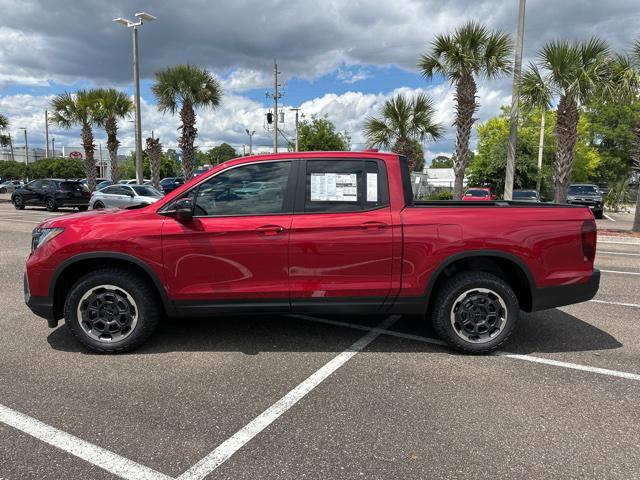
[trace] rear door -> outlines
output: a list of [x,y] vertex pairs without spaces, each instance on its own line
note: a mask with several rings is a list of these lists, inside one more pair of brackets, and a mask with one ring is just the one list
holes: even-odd
[[378,160],[336,159],[302,161],[296,199],[296,209],[291,229],[290,252],[290,274],[291,302],[293,311],[346,311],[350,308],[358,310],[375,311],[380,308],[391,289],[393,232],[385,163]]
[[[170,293],[177,306],[185,311],[195,311],[199,308],[210,309],[228,308],[230,302],[240,306],[289,311],[288,259],[289,233],[292,219],[296,161],[267,161],[234,166],[207,179],[183,195],[191,197],[194,205],[194,215],[191,221],[182,222],[170,217],[163,223],[163,256]],[[242,192],[253,182],[270,182],[273,186],[246,196]]]

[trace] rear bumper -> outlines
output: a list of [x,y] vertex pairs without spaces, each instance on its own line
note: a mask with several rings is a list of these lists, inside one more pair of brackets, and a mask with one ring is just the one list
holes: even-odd
[[25,303],[34,314],[47,320],[49,327],[53,328],[57,326],[58,321],[55,317],[52,298],[47,296],[45,297],[39,297],[31,296],[29,290],[28,279],[25,272],[23,284],[24,286],[24,295]]
[[599,288],[600,278],[600,270],[594,269],[592,274],[588,281],[584,283],[540,288],[534,288],[532,292],[532,306],[531,311],[535,311],[553,308],[561,306],[584,302],[592,299],[596,294]]

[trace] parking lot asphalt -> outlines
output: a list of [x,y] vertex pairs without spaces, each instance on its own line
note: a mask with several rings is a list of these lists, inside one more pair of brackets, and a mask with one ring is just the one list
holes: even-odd
[[8,204],[0,204],[0,475],[0,479],[207,478],[241,479],[540,478],[640,478],[640,274],[640,245],[600,239],[596,264],[604,272],[596,301],[521,316],[519,328],[501,354],[487,357],[460,356],[439,344],[433,332],[421,318],[268,316],[166,321],[147,344],[131,354],[108,356],[90,354],[75,343],[63,324],[52,330],[25,307],[22,296],[22,275],[32,227],[51,214],[43,210],[14,211]]

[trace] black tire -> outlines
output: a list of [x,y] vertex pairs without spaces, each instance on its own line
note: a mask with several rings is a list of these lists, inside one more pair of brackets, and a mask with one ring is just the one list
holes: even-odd
[[105,208],[104,204],[100,201],[96,201],[93,205],[93,209],[103,209]]
[[88,210],[88,206],[79,206],[78,209],[80,211],[86,211]]
[[479,271],[471,271],[458,274],[450,278],[438,289],[432,311],[434,330],[448,345],[461,352],[469,354],[487,354],[497,349],[506,342],[516,327],[520,312],[518,300],[513,290],[504,280],[492,274]]
[[595,218],[598,219],[602,219],[603,217],[603,211],[595,211],[594,214]]
[[16,195],[13,200],[13,204],[16,210],[24,210],[25,206],[24,201],[21,196],[22,195]]
[[[157,327],[161,313],[156,293],[147,280],[130,271],[116,268],[105,268],[87,274],[75,283],[66,297],[64,308],[65,323],[77,340],[91,350],[102,353],[120,353],[134,349],[147,340]],[[111,332],[110,324],[120,328],[121,320],[113,317],[113,313],[107,318],[108,312],[103,316],[98,316],[92,320],[89,306],[93,306],[95,313],[97,304],[100,312],[104,307],[119,310],[114,316],[135,316],[135,324],[130,317],[128,323],[129,328],[115,333],[99,334],[105,331]],[[99,304],[101,295],[117,297],[116,301]],[[120,305],[124,300],[124,308]],[[78,312],[82,316],[80,321]],[[100,322],[102,326],[95,326]],[[102,288],[102,286],[115,288]]]
[[49,197],[45,199],[45,204],[46,210],[50,212],[54,212],[58,209],[54,199],[53,197]]

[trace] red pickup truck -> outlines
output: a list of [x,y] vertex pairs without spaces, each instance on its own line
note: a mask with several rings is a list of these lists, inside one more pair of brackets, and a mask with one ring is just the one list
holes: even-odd
[[405,157],[374,152],[307,152],[257,156],[229,161],[184,184],[153,205],[127,210],[103,210],[68,215],[46,220],[33,231],[32,251],[27,261],[24,285],[26,304],[54,328],[62,317],[77,339],[92,350],[115,353],[137,347],[150,336],[161,317],[213,316],[238,313],[387,314],[391,313],[420,315],[432,322],[437,333],[454,348],[465,353],[488,353],[503,344],[516,327],[520,310],[533,311],[590,300],[598,290],[600,274],[593,266],[596,246],[596,225],[588,207],[499,201],[466,202],[446,201],[414,201]]

